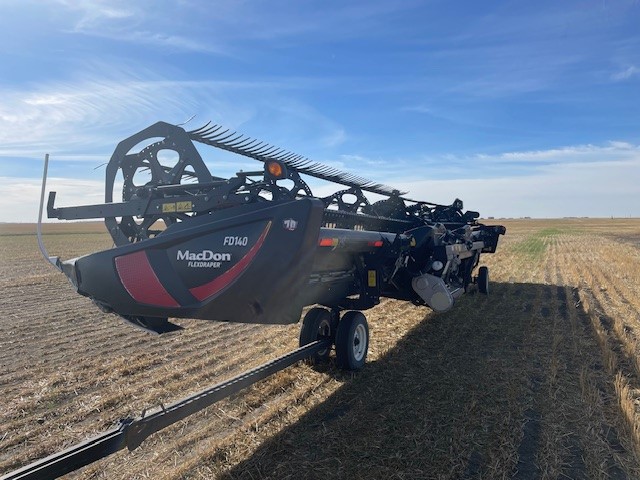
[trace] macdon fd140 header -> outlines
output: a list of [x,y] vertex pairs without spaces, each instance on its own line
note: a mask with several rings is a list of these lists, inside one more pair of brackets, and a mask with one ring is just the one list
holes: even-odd
[[[112,312],[139,327],[161,334],[182,328],[168,321],[170,317],[267,324],[285,324],[299,321],[303,307],[313,305],[302,321],[300,346],[322,339],[335,345],[337,364],[345,369],[358,369],[366,362],[369,330],[362,311],[377,305],[381,296],[403,300],[441,312],[451,309],[456,298],[475,284],[481,293],[488,293],[488,268],[478,266],[481,253],[494,253],[505,227],[479,224],[477,212],[463,212],[463,203],[456,199],[451,206],[407,199],[402,192],[209,124],[192,132],[161,121],[119,143],[106,168],[106,188],[104,204],[55,208],[55,192],[49,192],[47,217],[68,220],[103,218],[115,248],[64,261],[47,255],[41,241],[41,248],[48,260],[63,272],[80,294],[89,297],[103,311]],[[212,146],[263,162],[260,171],[240,172],[228,179],[212,176],[193,142]],[[324,198],[314,196],[302,175],[316,177],[345,187]],[[122,183],[122,199],[114,201],[115,182]],[[384,196],[382,200],[370,203],[363,191]],[[328,358],[328,349],[315,354],[315,362]]]

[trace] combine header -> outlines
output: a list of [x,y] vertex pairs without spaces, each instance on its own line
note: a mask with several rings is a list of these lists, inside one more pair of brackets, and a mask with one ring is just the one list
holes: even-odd
[[[441,312],[449,309],[474,280],[483,294],[488,292],[488,269],[480,267],[476,278],[473,274],[482,252],[493,252],[505,227],[480,225],[477,212],[464,212],[460,199],[448,206],[406,199],[398,190],[311,161],[303,157],[210,125],[189,132],[161,121],[119,143],[106,168],[105,204],[55,208],[55,191],[49,194],[47,209],[48,217],[69,220],[103,218],[116,248],[65,261],[54,257],[50,260],[70,279],[77,292],[92,299],[101,310],[118,314],[129,323],[160,334],[181,328],[168,321],[170,317],[253,323],[282,324],[298,322],[304,305],[317,305],[304,318],[301,339],[305,344],[319,336],[342,341],[346,330],[364,333],[367,329],[363,315],[351,312],[340,321],[340,311],[363,311],[378,304],[381,297],[399,298]],[[260,171],[240,172],[228,179],[212,176],[193,142],[203,143],[263,162]],[[302,174],[343,185],[344,189],[323,198],[314,197]],[[360,367],[362,358],[342,358],[338,347],[338,362],[351,368]],[[385,198],[371,204],[363,192],[379,194]],[[122,182],[121,201],[115,200],[114,188]]]
[[[106,187],[104,204],[55,208],[55,191],[49,194],[47,209],[48,217],[69,220],[103,218],[116,248],[65,261],[44,255],[69,278],[77,292],[90,298],[102,311],[113,312],[134,325],[159,334],[182,328],[168,321],[169,317],[269,324],[298,323],[304,306],[314,305],[302,322],[300,346],[320,338],[335,343],[338,364],[349,369],[359,369],[365,361],[369,329],[361,312],[378,304],[381,296],[404,300],[442,312],[452,308],[455,299],[475,281],[481,293],[488,293],[488,269],[483,266],[474,274],[482,252],[494,252],[505,227],[480,225],[477,212],[464,211],[460,199],[448,206],[410,200],[390,187],[311,161],[304,157],[210,125],[188,132],[177,126],[159,122],[119,143],[106,168]],[[193,142],[201,143],[258,160],[264,165],[260,171],[240,172],[228,179],[212,176]],[[324,198],[314,197],[302,174],[338,184],[346,187]],[[363,192],[379,194],[385,198],[371,204]],[[121,201],[114,201],[114,188],[122,182]]]
[[[54,191],[48,194],[47,217],[68,220],[103,218],[115,248],[64,261],[48,255],[40,239],[41,250],[47,259],[67,276],[77,292],[92,299],[102,311],[115,313],[131,324],[158,334],[182,329],[168,318],[182,318],[268,324],[298,323],[303,307],[313,305],[302,321],[299,350],[273,361],[273,367],[250,377],[252,383],[302,358],[309,357],[315,362],[326,360],[334,347],[337,366],[355,371],[365,364],[369,340],[368,324],[362,311],[376,306],[382,296],[407,301],[443,312],[453,307],[455,300],[474,284],[481,293],[489,293],[488,267],[478,267],[481,253],[494,253],[505,227],[479,224],[477,212],[463,210],[462,201],[456,199],[451,206],[407,199],[405,193],[209,124],[192,132],[161,121],[119,143],[107,166],[104,204],[56,208]],[[153,416],[123,421],[118,429],[74,447],[81,453],[63,453],[22,469],[25,475],[6,478],[31,478],[28,472],[64,472],[124,447],[134,448],[148,435],[209,404],[233,392],[217,385],[215,398],[203,392],[179,402]],[[193,142],[204,144],[260,161],[263,169],[239,173],[229,179],[212,176]],[[340,184],[343,188],[326,197],[315,197],[302,175]],[[384,197],[372,204],[364,192]],[[115,199],[114,191],[122,185],[121,198]],[[94,447],[92,456],[86,453],[88,443]],[[42,213],[46,176],[46,165],[41,206]]]

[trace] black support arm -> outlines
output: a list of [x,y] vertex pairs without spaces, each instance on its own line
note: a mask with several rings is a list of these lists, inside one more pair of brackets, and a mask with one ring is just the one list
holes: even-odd
[[2,476],[0,480],[50,479],[64,475],[112,454],[127,447],[130,451],[138,447],[147,437],[243,389],[327,348],[327,342],[318,340],[295,350],[264,364],[165,407],[158,408],[155,412],[137,418],[121,420],[119,426],[69,448]]

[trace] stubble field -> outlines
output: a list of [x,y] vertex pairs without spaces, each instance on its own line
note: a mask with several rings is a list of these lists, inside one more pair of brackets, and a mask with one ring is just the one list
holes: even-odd
[[[490,296],[473,293],[463,296],[452,311],[438,315],[410,304],[386,300],[367,314],[372,333],[367,366],[356,374],[343,373],[330,365],[319,371],[300,363],[147,439],[135,452],[120,452],[68,476],[81,479],[281,478],[578,479],[640,479],[640,220],[493,220],[508,227],[496,254],[483,256],[482,263],[491,269]],[[76,295],[65,279],[39,256],[33,225],[0,225],[0,473],[5,473],[112,427],[118,419],[139,415],[143,409],[169,403],[297,347],[298,326],[260,326],[177,320],[187,330],[167,336],[151,336],[97,310],[88,299]],[[45,242],[51,253],[67,258],[112,246],[101,224],[46,225]]]

